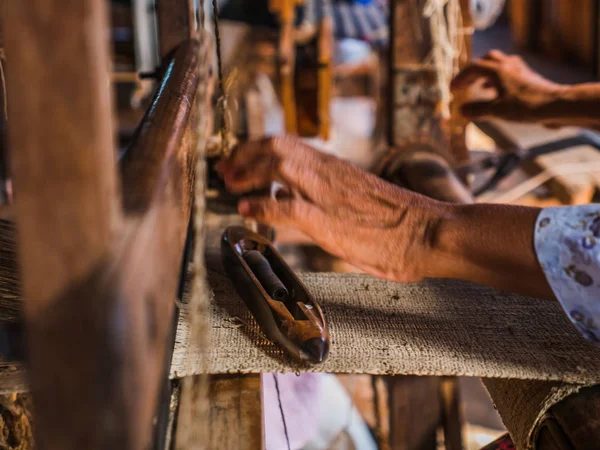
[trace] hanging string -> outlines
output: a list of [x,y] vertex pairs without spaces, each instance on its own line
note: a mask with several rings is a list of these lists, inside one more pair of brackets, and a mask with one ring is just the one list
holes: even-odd
[[348,385],[348,392],[350,399],[350,406],[348,411],[348,415],[344,426],[342,430],[343,432],[347,433],[350,428],[354,414],[355,410],[356,383],[355,375],[351,375],[351,382],[349,387]]
[[280,411],[281,416],[283,424],[286,441],[288,450],[292,450],[291,449],[290,441],[287,427],[285,415],[283,409],[278,381],[277,375],[276,373],[272,373],[275,385],[276,392]]
[[217,63],[219,86],[221,94],[218,104],[221,115],[220,131],[221,137],[221,144],[222,154],[226,154],[228,148],[228,132],[227,115],[226,111],[227,107],[227,95],[226,95],[222,61],[220,32],[219,23],[219,13],[218,0],[212,0],[214,30],[216,43]]
[[198,19],[198,30],[202,32],[206,31],[206,22],[205,18],[206,14],[205,9],[205,2],[204,0],[200,0],[199,3],[197,11]]
[[1,60],[6,60],[4,49],[0,49],[0,80],[2,84],[2,87],[4,94],[3,115],[4,113],[5,120],[8,120],[8,104],[7,97],[6,80],[5,76],[4,67]]

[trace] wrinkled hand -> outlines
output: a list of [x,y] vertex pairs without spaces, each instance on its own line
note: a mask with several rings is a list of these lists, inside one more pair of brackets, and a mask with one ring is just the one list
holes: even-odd
[[496,117],[516,121],[521,121],[545,123],[551,125],[547,106],[556,99],[561,90],[562,86],[547,80],[529,68],[519,56],[509,56],[499,51],[495,50],[490,52],[483,58],[472,63],[457,75],[451,85],[454,96],[462,105],[461,110],[464,115],[472,120],[484,117]]
[[324,249],[372,275],[394,281],[416,281],[431,275],[428,271],[432,262],[428,251],[433,242],[438,219],[444,208],[443,204],[399,188],[346,162],[320,152],[293,138],[287,137],[246,143],[239,146],[229,159],[222,161],[218,167],[228,189],[236,194],[266,188],[273,182],[280,182],[289,188],[291,195],[284,198],[243,198],[237,206],[241,215],[267,223],[294,227],[306,234]]

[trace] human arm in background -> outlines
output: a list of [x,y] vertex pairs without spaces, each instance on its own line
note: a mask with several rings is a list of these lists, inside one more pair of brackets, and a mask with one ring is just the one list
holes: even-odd
[[590,83],[574,85],[561,85],[548,80],[528,67],[519,56],[510,56],[494,49],[483,58],[473,62],[463,70],[452,82],[452,91],[462,105],[461,110],[466,117],[473,119],[496,117],[508,120],[543,124],[550,127],[577,126],[600,130],[600,83]]

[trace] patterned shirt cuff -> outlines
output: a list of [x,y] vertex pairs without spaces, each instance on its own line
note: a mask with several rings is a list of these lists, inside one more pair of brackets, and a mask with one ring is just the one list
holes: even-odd
[[535,229],[535,248],[538,260],[554,293],[572,322],[586,338],[600,343],[600,205],[585,205],[581,206],[561,207],[544,209],[538,217]]

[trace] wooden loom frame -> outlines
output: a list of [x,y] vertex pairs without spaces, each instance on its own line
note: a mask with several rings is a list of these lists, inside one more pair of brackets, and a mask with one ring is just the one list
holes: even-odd
[[[14,208],[18,224],[31,366],[31,383],[35,393],[38,444],[49,449],[142,448],[147,442],[164,368],[190,210],[196,120],[192,108],[198,77],[198,43],[189,39],[196,37],[192,2],[188,0],[161,0],[157,3],[161,54],[169,69],[133,144],[119,165],[113,143],[108,82],[108,49],[105,41],[106,13],[103,0],[33,0],[29,3],[7,0],[1,18],[7,36],[19,36],[6,41],[7,54],[31,56],[11,60],[7,83],[12,96],[20,101],[11,103],[11,128],[12,166],[19,199]],[[262,440],[260,385],[258,374],[215,377],[210,387],[210,420],[215,429],[210,442],[222,448],[256,448]],[[572,437],[575,425],[565,424],[565,419],[600,403],[577,396],[555,407],[552,420]],[[541,448],[555,448],[557,426],[549,423],[540,435]],[[130,318],[117,336],[113,334],[120,315]],[[66,105],[51,111],[47,104]],[[408,4],[406,0],[396,0],[395,6]],[[149,256],[161,264],[148,264]]]
[[169,9],[179,13],[185,11],[177,1],[161,2],[161,48],[165,64],[162,82],[130,148],[118,163],[113,141],[106,4],[103,0],[37,0],[30,2],[11,1],[3,3],[2,17],[7,54],[15,56],[8,72],[8,88],[14,101],[10,102],[10,140],[12,171],[18,196],[14,209],[19,229],[20,262],[23,281],[31,385],[35,394],[36,442],[41,448],[56,449],[144,448],[148,442],[161,380],[165,375],[165,361],[190,214],[197,132],[197,113],[192,109],[199,79],[200,43],[191,39],[195,34],[191,19],[183,27]]

